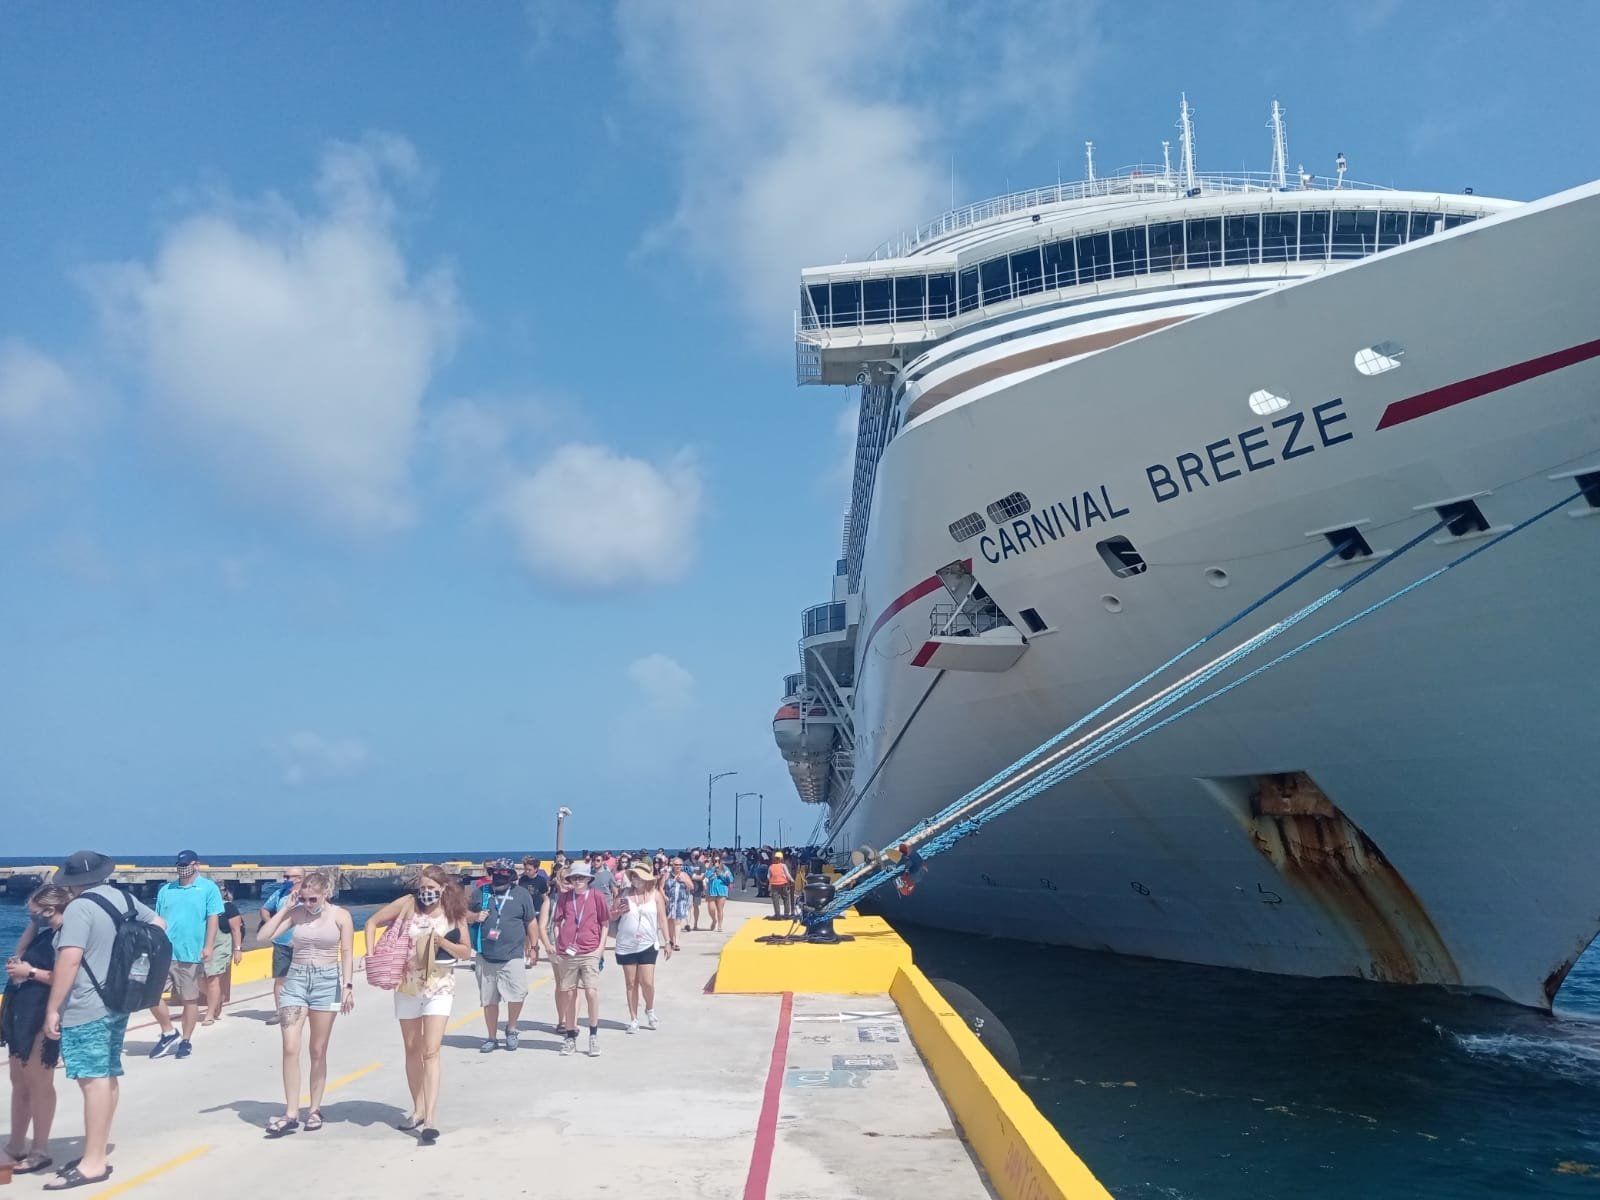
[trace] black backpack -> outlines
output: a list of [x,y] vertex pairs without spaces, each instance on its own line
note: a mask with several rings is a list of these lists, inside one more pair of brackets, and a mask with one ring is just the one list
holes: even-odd
[[82,965],[102,1002],[111,1014],[126,1014],[142,1011],[161,1003],[172,959],[171,943],[165,931],[157,926],[140,920],[130,897],[123,893],[126,912],[120,912],[102,895],[89,893],[79,897],[94,902],[113,920],[116,930],[105,981],[96,978],[86,959]]

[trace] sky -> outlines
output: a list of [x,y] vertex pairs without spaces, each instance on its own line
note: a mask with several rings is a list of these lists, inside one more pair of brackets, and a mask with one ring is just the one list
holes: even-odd
[[1589,180],[1598,172],[1600,4],[1358,1],[1332,6],[1072,0],[815,0],[782,6],[745,0],[78,5],[0,0],[0,814],[0,854],[58,857],[83,844],[125,854],[550,847],[556,806],[569,805],[568,846],[703,843],[708,773],[716,773],[712,839],[730,844],[741,791],[741,838],[800,840],[814,827],[772,744],[770,722],[796,658],[800,609],[829,598],[848,481],[854,404],[846,389],[795,388],[792,319],[800,268],[852,258],[950,206],[1082,174],[1083,141],[1093,139],[1098,169],[1157,160],[1187,91],[1201,170],[1268,169],[1270,100],[1287,110],[1290,164],[1327,174],[1341,151],[1355,180],[1529,199]]

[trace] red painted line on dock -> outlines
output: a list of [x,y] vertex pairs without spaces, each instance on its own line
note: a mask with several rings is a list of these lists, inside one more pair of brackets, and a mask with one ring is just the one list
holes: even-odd
[[782,999],[777,1027],[749,1171],[742,1200],[765,1200],[776,1138],[776,1132],[793,1009],[793,992],[784,992]]

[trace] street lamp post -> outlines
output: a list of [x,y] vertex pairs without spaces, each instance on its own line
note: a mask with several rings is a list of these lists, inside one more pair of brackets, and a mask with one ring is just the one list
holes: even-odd
[[707,834],[705,847],[708,851],[712,846],[712,789],[715,782],[719,779],[737,774],[737,770],[731,770],[718,773],[708,773],[707,800]]
[[758,794],[758,847],[764,844],[764,798]]
[[557,812],[556,819],[555,852],[559,855],[563,850],[563,832],[564,820],[571,815],[571,808],[564,806],[559,806]]
[[735,800],[735,812],[734,845],[735,851],[741,847],[739,831],[740,802],[744,797],[755,796],[760,800],[762,793],[752,791],[736,793]]

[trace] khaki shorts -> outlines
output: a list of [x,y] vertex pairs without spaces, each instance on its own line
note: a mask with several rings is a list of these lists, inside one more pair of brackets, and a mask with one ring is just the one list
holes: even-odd
[[494,1005],[502,1002],[515,1003],[525,1000],[528,990],[524,958],[518,957],[504,962],[495,962],[479,958],[476,965],[481,1005]]
[[580,988],[587,990],[598,989],[600,978],[600,954],[571,956],[558,953],[553,959],[556,990],[568,991]]
[[199,1000],[201,988],[201,964],[172,962],[170,966],[168,986],[172,999],[186,1002],[195,1002]]

